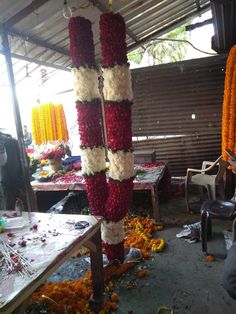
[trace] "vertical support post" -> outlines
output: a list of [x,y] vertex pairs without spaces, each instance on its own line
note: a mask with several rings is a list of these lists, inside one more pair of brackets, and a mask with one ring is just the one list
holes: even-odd
[[101,233],[101,229],[99,228],[96,233],[95,233],[91,239],[92,243],[95,244],[96,250],[97,251],[90,250],[91,270],[92,276],[93,294],[90,300],[90,305],[93,310],[97,313],[102,307],[104,303],[104,295],[105,289],[104,280],[103,261],[102,250]]
[[11,92],[13,106],[14,116],[17,134],[18,144],[19,144],[20,160],[22,169],[26,198],[28,211],[35,210],[35,204],[29,176],[29,171],[26,153],[24,144],[22,127],[20,114],[18,101],[16,93],[15,82],[10,50],[7,30],[2,25],[1,32],[3,51],[5,58]]

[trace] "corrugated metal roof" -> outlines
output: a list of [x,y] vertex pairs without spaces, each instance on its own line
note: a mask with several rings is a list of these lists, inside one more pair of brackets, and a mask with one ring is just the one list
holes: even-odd
[[[0,0],[0,26],[4,25],[10,35],[10,44],[13,56],[17,58],[24,59],[28,62],[34,61],[45,66],[52,66],[58,69],[69,69],[70,63],[68,29],[67,28],[68,20],[64,18],[62,12],[64,0],[22,0],[18,1],[12,0]],[[112,8],[114,12],[119,12],[123,15],[127,25],[127,39],[128,49],[132,49],[156,37],[168,32],[191,19],[210,9],[210,0],[113,0],[113,4]],[[100,60],[99,33],[99,19],[102,12],[109,11],[108,0],[68,0],[68,4],[72,7],[77,7],[80,15],[90,19],[93,24],[93,29],[97,60]]]

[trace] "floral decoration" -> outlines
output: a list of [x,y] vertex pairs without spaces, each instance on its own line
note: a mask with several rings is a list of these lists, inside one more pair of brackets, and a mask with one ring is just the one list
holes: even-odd
[[[140,249],[143,257],[145,258],[149,258],[152,252],[157,253],[163,251],[166,245],[164,238],[153,238],[153,234],[160,229],[153,221],[153,220],[147,217],[135,217],[125,216],[125,228],[126,232],[125,243],[125,247],[130,248],[136,248]],[[163,225],[162,228],[163,230]]]
[[33,148],[29,147],[25,148],[26,153],[29,159],[29,167],[32,173],[34,173],[37,169],[40,164],[41,166],[40,154],[37,153]]
[[[132,145],[132,132],[131,127],[126,127],[131,125],[131,107],[129,102],[126,101],[122,104],[116,104],[115,107],[113,103],[106,102],[105,110],[107,129],[108,144],[110,148],[117,149],[129,149]],[[114,120],[114,116],[117,118]]]
[[128,59],[127,58],[126,32],[126,29],[123,17],[120,14],[106,13],[101,15],[100,20],[100,36],[101,48],[103,59],[103,67],[111,67],[116,64],[126,64]]
[[[108,187],[105,172],[106,168],[105,159],[105,152],[102,133],[102,115],[98,84],[98,73],[96,69],[91,22],[79,16],[71,18],[69,22],[70,49],[73,66],[72,72],[74,79],[74,86],[82,153],[81,152],[82,170],[84,174],[89,203],[93,214],[103,215],[106,220],[116,223],[123,219],[131,205],[133,185],[133,164],[131,118],[132,93],[130,72],[127,60],[126,32],[124,18],[120,14],[107,13],[100,16],[100,39],[103,61],[104,92],[105,114],[108,138],[108,143],[110,166]],[[123,262],[124,256],[124,240],[120,239],[118,243],[113,243],[109,239],[103,240],[105,250],[109,260],[118,259]],[[111,234],[112,239],[118,239],[115,237]]]
[[236,90],[235,86],[236,82],[236,45],[231,48],[227,59],[225,79],[224,92],[223,106],[222,121],[222,155],[224,160],[227,160],[228,158],[227,154],[225,153],[225,149],[229,149],[236,153],[235,139],[236,133],[235,127],[236,119]]
[[61,149],[49,149],[49,150],[42,154],[42,159],[60,159],[65,156],[65,152]]
[[[100,18],[100,41],[103,60],[103,73],[104,83],[103,88],[105,111],[108,145],[108,156],[110,163],[109,171],[108,194],[105,209],[105,218],[109,221],[123,224],[122,220],[127,213],[131,205],[132,200],[133,182],[133,165],[132,142],[131,110],[132,100],[132,96],[131,77],[127,60],[126,29],[123,17],[119,14],[115,14],[111,13],[102,14]],[[111,234],[111,239],[103,238],[103,243],[109,260],[117,259],[123,262],[125,253],[124,246],[124,239],[118,238]],[[106,231],[101,234],[106,234]]]
[[39,145],[54,141],[58,141],[58,140],[67,142],[69,138],[68,133],[66,120],[62,104],[46,103],[48,104],[41,104],[33,107],[32,112],[32,134],[35,144]]
[[77,107],[78,119],[79,130],[81,146],[84,147],[96,147],[102,144],[103,143],[102,139],[101,126],[101,105],[100,101],[95,101],[97,102],[92,101],[94,102],[83,104],[77,102],[76,109]]
[[63,158],[67,155],[69,154],[70,156],[70,149],[68,145],[68,143],[61,141],[56,141],[56,142],[45,145],[43,145],[38,148],[38,152],[40,153],[41,165],[45,164],[45,160],[59,159],[57,160],[59,160]]
[[94,56],[95,52],[93,41],[93,37],[91,25],[90,21],[84,18],[79,17],[75,17],[70,19],[69,24],[70,47],[70,51],[72,62],[74,67],[86,66],[91,67],[95,66]]
[[[66,280],[54,283],[50,282],[42,286],[31,296],[30,301],[32,304],[47,304],[52,313],[77,313],[90,314],[94,313],[89,306],[89,301],[92,294],[92,282],[91,273],[89,270],[84,276],[75,281],[68,281]],[[157,227],[153,220],[147,217],[127,216],[124,218],[125,231],[126,235],[124,244],[126,248],[139,248],[141,251],[144,258],[148,259],[153,255],[162,251],[165,247],[165,240],[162,238],[154,238]],[[99,314],[107,314],[116,311],[119,305],[119,296],[114,289],[113,279],[118,277],[135,267],[135,263],[129,262],[128,263],[118,264],[112,264],[104,268],[104,274],[106,298],[103,309],[100,310]],[[137,277],[141,279],[149,275],[149,270],[142,268],[138,268],[137,272]],[[115,259],[118,255],[114,255],[114,250],[108,250],[111,254],[111,260]],[[85,251],[83,247],[79,254],[87,254],[87,250]],[[123,249],[122,247],[123,243],[120,243],[120,254]]]
[[89,205],[94,215],[103,215],[107,194],[107,188],[105,170],[106,166],[105,161],[105,151],[102,134],[102,120],[101,101],[98,86],[98,74],[95,61],[95,53],[92,30],[92,26],[90,21],[82,17],[77,16],[70,19],[69,24],[70,48],[71,57],[73,65],[72,74],[74,78],[74,87],[76,99],[76,104],[78,124],[81,144],[81,149],[82,171],[84,175],[89,203]]

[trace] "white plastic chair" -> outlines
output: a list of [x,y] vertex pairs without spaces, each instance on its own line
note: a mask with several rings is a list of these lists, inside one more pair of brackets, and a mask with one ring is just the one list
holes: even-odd
[[[186,206],[188,211],[190,211],[189,204],[189,197],[188,190],[190,185],[195,185],[199,186],[201,192],[204,186],[207,190],[208,200],[216,200],[216,190],[217,188],[221,199],[225,199],[224,188],[224,182],[223,177],[227,167],[228,163],[222,160],[222,155],[217,160],[213,162],[209,161],[202,161],[202,169],[196,169],[188,168],[187,173],[185,179],[185,192]],[[216,174],[209,174],[210,171],[217,167],[217,171]],[[197,173],[194,176],[193,173]]]

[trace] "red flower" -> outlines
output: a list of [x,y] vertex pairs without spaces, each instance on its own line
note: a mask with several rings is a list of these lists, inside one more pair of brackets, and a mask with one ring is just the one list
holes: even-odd
[[128,179],[122,182],[111,180],[109,180],[108,189],[108,197],[105,208],[105,218],[110,221],[117,222],[121,220],[127,213],[129,210],[131,206],[132,200],[133,182],[133,178]]
[[121,242],[117,244],[113,244],[103,243],[103,247],[105,250],[107,257],[109,261],[114,261],[116,259],[120,261],[121,262],[123,262],[125,253],[124,250],[124,241]]
[[69,22],[69,26],[70,46],[70,51],[73,65],[77,67],[82,66],[95,66],[95,54],[94,49],[92,29],[90,21],[82,17],[78,16],[79,17],[72,17]]
[[65,154],[64,150],[60,149],[49,149],[48,151],[42,154],[42,159],[59,159],[65,156]]
[[96,101],[98,102],[92,102],[88,104],[85,104],[77,103],[76,109],[77,107],[78,121],[80,138],[81,146],[91,147],[96,146],[101,146],[103,143],[102,136],[101,123],[101,105],[100,101]]
[[106,177],[105,173],[99,173],[93,176],[87,176],[85,177],[86,187],[89,203],[89,205],[92,211],[93,215],[103,216],[104,214],[104,208],[107,197],[107,188]]
[[131,116],[131,103],[127,102],[123,104],[116,103],[118,104],[111,103],[113,104],[105,103],[105,113],[107,133],[108,140],[108,144],[109,148],[114,149],[112,150],[119,149],[130,149],[132,146],[132,139]]
[[127,58],[126,31],[125,23],[123,17],[119,13],[115,14],[111,13],[103,13],[100,18],[100,36],[101,50],[103,59],[103,63],[104,67],[108,67],[117,64],[126,64],[128,59]]

